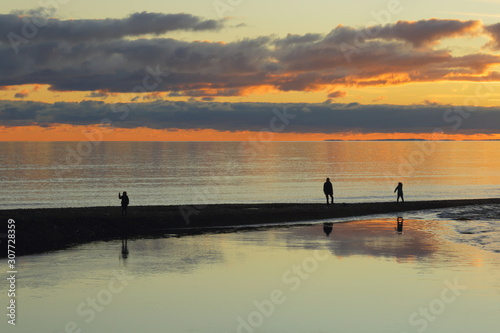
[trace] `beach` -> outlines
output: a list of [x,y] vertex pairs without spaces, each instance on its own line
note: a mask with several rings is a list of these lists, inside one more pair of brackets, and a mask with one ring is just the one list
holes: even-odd
[[167,234],[183,235],[218,232],[236,227],[281,224],[293,222],[324,220],[363,216],[375,214],[384,214],[465,206],[500,204],[500,198],[484,199],[417,201],[401,203],[391,202],[361,203],[337,203],[333,205],[319,204],[288,204],[278,203],[256,204],[227,204],[175,206],[129,206],[127,216],[122,216],[120,206],[108,207],[24,209],[0,210],[0,217],[4,231],[9,219],[15,220],[16,229],[17,255],[26,255],[67,248],[75,245],[95,241],[128,238],[161,237]]

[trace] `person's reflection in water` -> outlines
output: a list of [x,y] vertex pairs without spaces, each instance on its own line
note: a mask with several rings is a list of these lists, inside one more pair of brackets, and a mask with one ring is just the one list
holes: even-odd
[[124,260],[128,258],[129,252],[127,243],[127,239],[126,238],[122,238],[121,254],[120,258],[124,259]]
[[121,248],[120,259],[123,259],[124,261],[128,258],[129,254],[128,245],[129,231],[129,227],[128,223],[124,223],[122,226],[121,233]]
[[402,234],[403,232],[403,227],[404,221],[403,217],[397,217],[397,225],[396,229],[398,233],[398,234]]
[[333,223],[324,223],[323,226],[323,230],[327,237],[329,237],[329,236],[333,229]]

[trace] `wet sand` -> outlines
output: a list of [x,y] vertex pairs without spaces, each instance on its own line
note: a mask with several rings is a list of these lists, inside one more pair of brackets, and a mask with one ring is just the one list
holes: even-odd
[[[151,206],[129,207],[127,216],[122,216],[120,207],[101,207],[42,209],[20,209],[0,211],[0,221],[3,231],[7,230],[7,219],[14,219],[16,226],[16,255],[23,255],[67,248],[74,245],[93,241],[126,238],[151,237],[159,237],[166,234],[192,234],[221,231],[229,227],[238,226],[331,219],[376,214],[396,213],[405,211],[435,209],[463,206],[491,204],[500,204],[500,199],[443,200],[437,201],[421,201],[400,203],[390,202],[337,204],[328,206],[322,204],[220,204],[201,206]],[[1,251],[0,257],[5,257],[5,252]],[[4,244],[5,238],[0,239]]]

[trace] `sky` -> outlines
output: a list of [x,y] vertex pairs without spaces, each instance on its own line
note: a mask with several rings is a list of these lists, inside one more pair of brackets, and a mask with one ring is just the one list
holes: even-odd
[[311,1],[253,0],[114,1],[78,0],[20,0],[0,4],[0,141],[221,141],[272,140],[295,141],[407,139],[484,140],[500,139],[500,0],[391,0]]

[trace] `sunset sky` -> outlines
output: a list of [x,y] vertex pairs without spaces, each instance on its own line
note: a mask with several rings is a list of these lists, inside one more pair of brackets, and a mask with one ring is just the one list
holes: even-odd
[[175,1],[19,0],[0,4],[0,141],[37,141],[96,140],[158,141],[333,140],[421,139],[481,140],[500,139],[500,0],[362,0],[342,1],[320,0],[301,1],[269,0],[191,0]]

